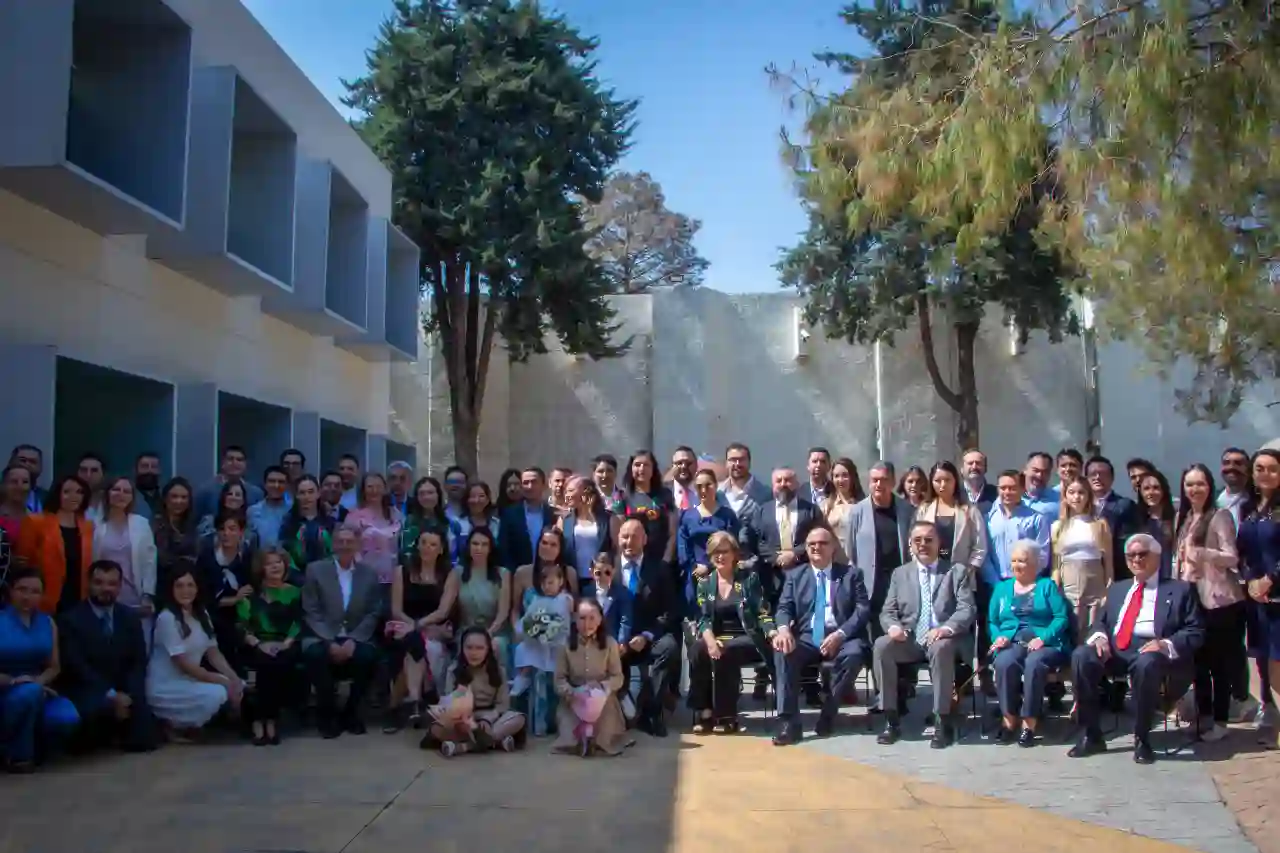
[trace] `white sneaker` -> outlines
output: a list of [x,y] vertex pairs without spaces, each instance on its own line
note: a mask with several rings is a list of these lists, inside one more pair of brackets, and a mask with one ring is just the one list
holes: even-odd
[[1280,727],[1280,715],[1275,706],[1260,703],[1261,709],[1254,719],[1254,729],[1268,729],[1275,730]]
[[1245,723],[1255,719],[1260,712],[1261,705],[1251,699],[1243,701],[1232,698],[1228,714],[1228,721],[1234,724]]
[[1203,741],[1211,743],[1219,741],[1226,737],[1230,730],[1219,724],[1214,723],[1208,729],[1202,729],[1200,737]]
[[441,744],[440,752],[446,758],[453,758],[458,752],[457,744],[451,741],[446,741]]
[[532,684],[532,679],[524,673],[519,673],[513,681],[510,693],[512,698],[525,694]]
[[1189,691],[1176,703],[1175,710],[1177,719],[1186,722],[1194,722],[1198,714],[1197,703],[1196,698],[1193,691]]

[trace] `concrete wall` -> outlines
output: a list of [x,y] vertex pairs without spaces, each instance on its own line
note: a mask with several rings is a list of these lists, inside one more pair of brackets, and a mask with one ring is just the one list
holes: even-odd
[[[815,329],[804,361],[795,360],[794,311],[799,302],[791,294],[731,295],[709,290],[678,290],[615,298],[624,336],[634,336],[631,350],[624,358],[594,362],[570,357],[553,344],[550,354],[511,366],[496,352],[485,406],[481,474],[491,480],[510,463],[584,467],[591,456],[605,450],[623,458],[639,447],[652,447],[664,461],[680,443],[719,456],[729,441],[746,441],[762,469],[779,464],[803,465],[807,448],[818,443],[853,459],[863,469],[878,456],[877,429],[882,429],[883,454],[901,466],[957,457],[954,414],[938,399],[929,380],[914,327],[880,349],[880,404],[877,408],[875,348],[828,340]],[[996,311],[984,324],[977,355],[982,444],[993,469],[1021,466],[1029,452],[1086,445],[1091,405],[1082,340],[1073,338],[1054,346],[1039,334],[1015,355]],[[1176,383],[1138,372],[1144,361],[1130,346],[1113,343],[1099,346],[1103,451],[1118,463],[1142,454],[1174,474],[1196,459],[1211,461],[1230,443],[1253,449],[1280,433],[1280,408],[1265,409],[1280,390],[1260,389],[1227,429],[1189,424],[1173,408]],[[439,472],[452,460],[447,385],[438,355],[428,380],[426,344],[418,365],[392,368],[393,439],[417,445],[419,463]],[[937,323],[940,370],[954,384],[953,349],[944,346],[946,325]]]

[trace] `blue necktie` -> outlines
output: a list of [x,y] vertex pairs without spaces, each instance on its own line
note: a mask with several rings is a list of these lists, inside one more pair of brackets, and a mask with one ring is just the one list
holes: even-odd
[[627,563],[628,579],[628,590],[634,595],[638,589],[638,569],[634,563]]
[[103,633],[108,638],[112,636],[113,632],[112,620],[109,612],[103,612],[100,618]]
[[825,581],[825,574],[824,570],[818,570],[816,576],[816,587],[814,603],[814,613],[812,631],[814,646],[820,646],[825,636],[825,621],[827,602],[827,595]]

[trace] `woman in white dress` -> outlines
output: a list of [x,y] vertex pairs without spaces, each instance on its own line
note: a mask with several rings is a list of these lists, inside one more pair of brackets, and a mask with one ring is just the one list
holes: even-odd
[[[173,740],[187,743],[195,732],[211,720],[223,705],[230,703],[232,710],[238,712],[245,686],[218,649],[208,614],[199,603],[199,587],[194,570],[180,567],[170,579],[164,608],[157,617],[147,677],[147,698],[153,712],[166,726]],[[211,672],[201,665],[206,661],[215,669]]]

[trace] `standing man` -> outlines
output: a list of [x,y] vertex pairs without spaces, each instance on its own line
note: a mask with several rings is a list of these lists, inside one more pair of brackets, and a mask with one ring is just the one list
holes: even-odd
[[357,490],[361,475],[360,462],[357,456],[348,453],[341,456],[338,461],[337,472],[341,479],[343,493],[339,502],[340,506],[349,511],[356,509],[358,505],[358,499]]
[[530,467],[521,472],[521,487],[523,500],[506,508],[501,516],[499,524],[499,553],[503,566],[513,571],[519,567],[532,564],[539,539],[544,528],[553,527],[557,519],[555,512],[546,502],[546,475],[539,467]]
[[1081,453],[1074,448],[1064,448],[1059,451],[1055,461],[1058,474],[1058,485],[1053,487],[1052,491],[1060,503],[1064,483],[1068,483],[1083,474],[1084,459]]
[[553,468],[548,480],[549,490],[547,501],[558,517],[563,517],[569,514],[571,510],[566,494],[568,483],[573,475],[572,469],[564,466],[558,466]]
[[105,481],[105,461],[101,455],[91,452],[82,454],[77,465],[77,475],[88,484],[90,492],[86,500],[85,518],[97,525],[101,524],[105,516],[105,496],[103,492]]
[[820,507],[824,505],[825,500],[833,489],[829,478],[831,467],[831,455],[826,448],[818,446],[810,449],[807,460],[808,488],[805,497],[816,506]]
[[247,509],[247,518],[251,529],[257,532],[261,548],[280,546],[280,531],[290,509],[290,504],[287,498],[289,486],[289,476],[281,466],[270,466],[263,472],[264,498]]
[[306,471],[306,458],[303,452],[295,448],[289,448],[282,452],[279,461],[280,466],[285,472],[289,479],[289,484],[291,489]]
[[751,452],[745,444],[733,442],[726,449],[726,464],[728,476],[720,483],[719,488],[725,502],[743,524],[752,518],[761,506],[772,499],[770,487],[757,479],[751,472]]
[[451,521],[460,523],[469,516],[466,501],[469,481],[470,477],[467,470],[455,464],[445,469],[443,484],[446,516]]
[[1230,511],[1238,528],[1240,521],[1241,508],[1250,493],[1251,483],[1249,454],[1238,447],[1230,447],[1222,452],[1220,459],[1220,472],[1224,487],[1217,497],[1216,507]]
[[249,483],[244,479],[248,464],[246,451],[238,445],[228,445],[223,449],[220,473],[197,491],[195,502],[195,515],[197,519],[216,514],[222,488],[228,482],[238,482],[243,485],[246,495],[246,507],[262,500],[264,494],[262,489]]
[[976,448],[966,452],[962,458],[962,475],[964,479],[964,486],[969,503],[977,507],[985,518],[998,498],[996,486],[986,481],[988,462],[984,453]]
[[161,460],[158,453],[151,451],[145,451],[137,456],[133,481],[137,497],[134,503],[133,512],[149,519],[162,513],[161,502]]
[[1028,507],[1044,516],[1050,525],[1059,518],[1060,511],[1060,497],[1047,485],[1053,460],[1046,452],[1033,452],[1028,457],[1023,471],[1025,490],[1022,500]]
[[43,468],[43,455],[41,449],[33,445],[27,444],[22,444],[17,446],[12,450],[8,464],[20,466],[27,469],[31,475],[31,488],[27,501],[27,510],[31,513],[38,513],[43,512],[45,490],[38,486]]
[[1115,493],[1113,489],[1114,471],[1112,464],[1106,457],[1094,456],[1088,462],[1085,469],[1086,475],[1094,500],[1096,516],[1106,520],[1113,535],[1113,563],[1116,581],[1130,577],[1124,558],[1124,542],[1128,535],[1139,527],[1138,508],[1133,500]]
[[697,457],[693,450],[686,446],[681,446],[674,451],[672,459],[672,491],[676,508],[679,513],[697,506],[699,501],[693,486],[693,479],[697,471]]
[[394,461],[388,467],[387,480],[392,506],[400,512],[402,518],[407,518],[407,503],[413,478],[413,468],[405,461]]
[[850,542],[844,543],[845,553],[852,556],[854,565],[862,569],[870,601],[872,639],[879,634],[879,617],[888,589],[889,580],[895,569],[910,558],[910,531],[915,512],[909,501],[900,498],[894,494],[895,472],[891,463],[882,460],[873,464],[868,473],[869,495],[853,507],[849,523]]

